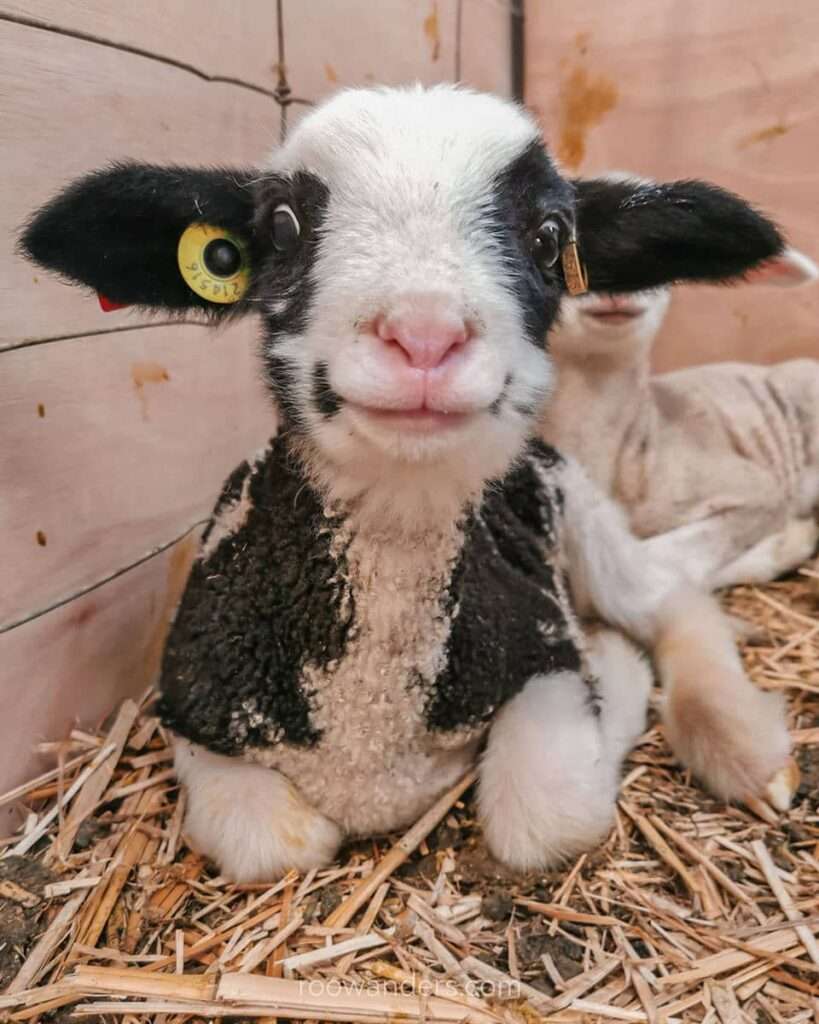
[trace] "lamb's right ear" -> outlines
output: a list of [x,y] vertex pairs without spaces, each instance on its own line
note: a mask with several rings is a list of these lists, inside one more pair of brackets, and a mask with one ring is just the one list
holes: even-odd
[[819,268],[814,261],[800,251],[793,248],[787,248],[779,255],[748,272],[744,279],[747,283],[771,285],[777,287],[799,287],[815,282],[819,276]]
[[[253,259],[253,180],[258,178],[258,171],[170,167],[125,162],[79,178],[33,215],[20,238],[21,253],[45,268],[92,289],[113,304],[176,311],[199,307],[215,314],[248,309],[247,294]],[[211,242],[209,270],[200,258],[198,267],[190,269]],[[183,266],[183,254],[188,254],[188,267]],[[191,228],[181,248],[180,239]]]
[[576,198],[576,222],[580,259],[585,265],[590,290],[616,293],[642,290],[683,281],[715,282],[736,280],[785,251],[785,242],[775,224],[740,197],[707,182],[691,180],[662,183],[640,180],[574,179]]

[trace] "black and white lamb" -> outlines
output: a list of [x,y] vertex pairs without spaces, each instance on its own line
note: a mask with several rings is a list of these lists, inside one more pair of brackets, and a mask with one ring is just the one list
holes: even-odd
[[[729,279],[782,250],[777,229],[735,196],[697,181],[634,187],[562,178],[544,149],[536,124],[521,108],[499,99],[450,87],[347,90],[310,114],[262,169],[228,170],[122,164],[78,180],[34,217],[22,243],[32,259],[119,302],[167,310],[260,315],[264,326],[261,358],[282,425],[268,449],[232,473],[219,500],[167,644],[161,679],[162,715],[177,737],[177,770],[188,791],[187,829],[192,842],[237,880],[268,880],[290,867],[305,869],[328,862],[345,836],[388,831],[410,823],[479,758],[479,807],[490,848],[518,868],[553,864],[602,840],[612,821],[621,760],[643,727],[650,682],[648,663],[618,631],[584,628],[578,615],[595,616],[650,650],[666,690],[665,723],[674,750],[714,792],[728,799],[767,792],[786,806],[788,738],[782,704],[746,680],[727,625],[711,599],[692,590],[630,535],[616,509],[573,464],[533,438],[553,381],[543,343],[580,252],[592,290],[630,291],[681,279]],[[192,227],[205,233],[201,258],[190,261],[180,240]]]

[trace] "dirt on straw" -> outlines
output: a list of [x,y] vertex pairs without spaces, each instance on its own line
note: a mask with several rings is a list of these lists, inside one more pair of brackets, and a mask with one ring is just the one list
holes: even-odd
[[619,1021],[793,1024],[819,1018],[819,697],[819,564],[762,588],[740,587],[724,597],[728,611],[752,624],[742,655],[756,684],[785,693],[802,781],[792,811],[783,817],[765,805],[725,806],[693,783],[671,757],[655,718],[626,764],[615,829],[605,843],[559,873],[516,875],[490,859],[480,836],[469,777],[405,835],[349,845],[334,867],[265,886],[233,885],[186,845],[181,826],[185,802],[176,789],[166,737],[152,713],[152,699],[122,705],[112,725],[96,734],[75,731],[67,743],[45,745],[58,767],[4,798],[24,806],[20,831],[0,844],[0,1018],[25,1022],[58,1016],[122,1017],[126,1024],[155,1019],[167,1024],[218,1017],[368,1021]]

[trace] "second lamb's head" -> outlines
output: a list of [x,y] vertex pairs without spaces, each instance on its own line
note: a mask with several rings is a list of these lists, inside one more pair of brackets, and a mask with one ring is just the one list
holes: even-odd
[[703,182],[569,181],[555,169],[531,116],[513,103],[449,86],[346,91],[309,114],[261,169],[198,169],[121,164],[80,179],[33,217],[22,246],[33,259],[119,303],[173,311],[206,310],[215,318],[254,312],[263,322],[262,363],[288,432],[325,481],[346,480],[350,493],[384,481],[395,467],[428,498],[440,487],[476,487],[508,466],[530,434],[552,383],[551,362],[542,344],[567,290],[567,276],[577,278],[574,238],[592,290],[636,292],[682,279],[723,279],[739,275],[783,250],[777,229],[738,198]]

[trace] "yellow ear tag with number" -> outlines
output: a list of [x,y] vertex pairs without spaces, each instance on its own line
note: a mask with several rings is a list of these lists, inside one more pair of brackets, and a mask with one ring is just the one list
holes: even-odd
[[226,304],[234,303],[241,299],[249,287],[250,279],[250,267],[246,245],[240,238],[226,229],[202,223],[193,223],[180,236],[177,253],[178,265],[183,278],[190,288],[198,295],[213,303]]

